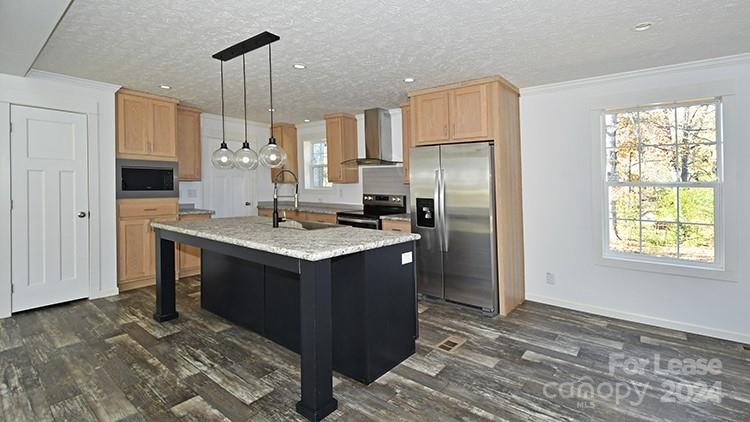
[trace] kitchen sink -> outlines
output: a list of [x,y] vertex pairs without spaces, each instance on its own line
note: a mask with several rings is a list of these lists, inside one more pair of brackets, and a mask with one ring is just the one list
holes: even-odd
[[326,223],[303,221],[287,220],[279,223],[279,228],[287,228],[301,230],[317,230],[328,229],[332,228],[343,227],[342,225]]

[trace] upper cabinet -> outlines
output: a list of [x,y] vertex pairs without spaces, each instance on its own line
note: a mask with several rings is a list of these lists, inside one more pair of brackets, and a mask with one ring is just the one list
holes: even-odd
[[184,181],[197,181],[201,179],[200,116],[201,111],[197,109],[181,106],[177,106],[176,133],[177,154],[179,165],[179,180]]
[[117,93],[116,105],[117,111],[117,158],[127,158],[151,160],[165,160],[170,161],[177,160],[176,151],[176,118],[177,100],[128,90],[122,89]]
[[493,114],[498,112],[498,101],[500,88],[506,89],[517,94],[517,89],[501,78],[488,78],[480,80],[470,81],[452,85],[410,92],[411,118],[413,140],[412,145],[427,145],[454,142],[493,140]]
[[403,156],[403,177],[404,183],[409,184],[409,160],[410,148],[414,146],[412,134],[411,113],[410,102],[405,102],[400,105],[402,114],[402,134]]
[[282,176],[278,176],[283,168],[291,171],[299,178],[298,167],[297,138],[297,129],[293,124],[285,123],[275,123],[273,127],[273,135],[277,143],[287,154],[287,161],[281,169],[271,169],[272,182],[277,181],[280,183],[295,183],[294,177],[285,172]]
[[449,91],[450,103],[451,139],[463,140],[480,139],[488,139],[490,133],[489,122],[489,107],[488,88],[487,84],[480,84],[456,89]]
[[325,116],[326,128],[326,135],[328,178],[329,182],[341,184],[346,183],[358,183],[359,179],[359,171],[357,165],[342,165],[344,161],[356,159],[358,154],[357,123],[355,116],[345,113],[334,113]]
[[449,103],[449,91],[440,91],[417,96],[412,99],[413,103],[415,144],[436,143],[449,140],[449,126],[450,122]]

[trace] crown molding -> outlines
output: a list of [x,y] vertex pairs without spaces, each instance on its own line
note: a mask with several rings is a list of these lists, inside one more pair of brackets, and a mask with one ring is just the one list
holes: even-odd
[[102,91],[109,93],[113,93],[119,90],[122,87],[119,85],[96,81],[50,72],[34,69],[32,69],[28,72],[26,77],[41,80],[65,83],[75,85],[80,87]]
[[598,76],[530,87],[520,89],[520,95],[525,96],[558,91],[582,86],[629,79],[639,77],[649,76],[681,71],[708,69],[718,67],[736,64],[741,64],[750,63],[750,53],[744,53],[741,54],[701,60],[677,64],[656,67]]

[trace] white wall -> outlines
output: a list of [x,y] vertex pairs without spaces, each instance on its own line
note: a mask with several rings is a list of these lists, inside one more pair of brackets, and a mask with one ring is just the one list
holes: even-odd
[[87,115],[88,129],[90,225],[90,298],[117,294],[115,183],[115,94],[118,86],[36,71],[32,71],[27,78],[0,74],[0,123],[0,317],[10,316],[11,280],[10,265],[11,261],[10,171],[9,149],[10,145],[9,127],[10,105],[15,104],[83,113]]
[[[527,89],[521,91],[521,122],[526,280],[527,299],[630,320],[750,343],[750,276],[748,272],[750,225],[741,220],[750,206],[750,168],[744,164],[750,161],[750,55],[746,55]],[[601,241],[595,234],[600,223],[597,208],[598,145],[599,139],[598,126],[591,122],[603,107],[616,107],[724,95],[725,210],[727,245],[727,271],[714,277],[675,275],[608,266],[600,258]],[[544,282],[547,271],[555,275],[555,285]]]

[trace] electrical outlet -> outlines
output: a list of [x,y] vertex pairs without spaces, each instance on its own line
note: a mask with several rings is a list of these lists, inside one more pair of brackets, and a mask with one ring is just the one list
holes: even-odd
[[191,198],[196,198],[197,196],[197,190],[195,189],[188,189],[188,197]]
[[546,275],[546,283],[550,285],[555,285],[555,277],[553,273],[549,272],[547,272]]

